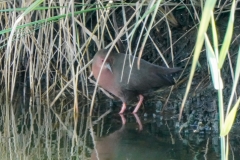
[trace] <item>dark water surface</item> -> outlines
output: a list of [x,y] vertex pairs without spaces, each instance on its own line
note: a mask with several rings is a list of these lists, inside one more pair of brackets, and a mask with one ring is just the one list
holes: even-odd
[[[97,159],[97,158],[106,160],[111,159],[122,160],[126,160],[130,159],[135,160],[170,160],[174,159],[178,160],[201,159],[219,159],[219,140],[216,134],[215,136],[200,134],[188,134],[182,135],[174,131],[174,127],[175,123],[171,120],[163,120],[161,115],[154,118],[145,118],[145,120],[140,118],[140,121],[136,119],[137,115],[126,115],[127,119],[126,125],[112,124],[115,129],[111,133],[107,133],[100,138],[99,137],[95,139],[95,149],[91,155],[91,159]],[[119,120],[123,118],[123,116],[119,116]],[[142,126],[139,124],[141,120]],[[107,131],[107,127],[105,130]]]
[[[220,146],[218,134],[209,131],[209,133],[203,132],[195,133],[190,128],[188,131],[184,130],[179,135],[178,121],[167,114],[153,113],[142,113],[135,115],[128,113],[123,116],[102,107],[101,111],[95,110],[93,118],[88,116],[89,110],[89,104],[81,105],[79,112],[74,119],[73,106],[73,100],[63,99],[52,107],[50,107],[38,99],[24,101],[21,97],[16,97],[16,102],[12,104],[7,104],[2,99],[0,105],[1,109],[0,128],[0,149],[1,155],[0,159],[8,160],[9,159],[61,159],[70,159],[91,160],[95,159],[108,160],[177,160],[204,159],[215,160],[220,159],[219,146]],[[239,152],[233,144],[230,150],[235,159],[239,159]]]

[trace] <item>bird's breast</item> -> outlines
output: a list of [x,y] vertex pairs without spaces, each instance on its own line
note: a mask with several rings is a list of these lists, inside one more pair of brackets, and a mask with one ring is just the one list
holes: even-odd
[[93,74],[96,80],[97,80],[97,79],[100,73],[100,79],[99,77],[98,85],[109,92],[118,97],[120,97],[121,93],[121,89],[115,78],[114,73],[113,73],[107,69],[103,69],[101,73],[100,72],[100,68],[98,69],[93,69]]

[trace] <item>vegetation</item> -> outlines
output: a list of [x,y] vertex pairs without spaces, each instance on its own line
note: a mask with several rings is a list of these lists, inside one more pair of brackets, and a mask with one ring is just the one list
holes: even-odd
[[[0,12],[1,19],[0,26],[0,89],[3,91],[0,97],[4,99],[4,103],[8,104],[7,106],[13,102],[16,96],[16,90],[20,88],[24,97],[31,97],[31,104],[36,103],[36,98],[41,99],[40,103],[47,104],[50,108],[63,97],[67,94],[71,95],[74,99],[74,124],[78,122],[79,103],[83,104],[87,99],[87,103],[91,103],[90,116],[92,113],[97,87],[96,85],[93,94],[90,89],[89,77],[91,70],[91,59],[95,52],[100,49],[106,47],[120,51],[123,50],[119,42],[126,46],[124,50],[135,56],[142,57],[146,47],[147,41],[150,41],[153,45],[165,64],[168,66],[166,56],[161,51],[151,34],[162,22],[168,27],[169,45],[168,51],[174,67],[174,47],[175,43],[172,39],[171,27],[178,27],[178,23],[172,11],[184,8],[188,11],[194,23],[193,28],[198,28],[198,35],[196,38],[195,50],[193,56],[189,55],[187,64],[185,62],[185,70],[188,66],[189,60],[192,60],[192,66],[188,83],[180,112],[182,113],[190,90],[191,84],[197,65],[200,65],[198,60],[202,49],[206,50],[206,55],[209,67],[214,87],[218,92],[218,99],[221,145],[221,159],[228,159],[228,134],[233,124],[240,102],[240,98],[237,94],[236,88],[239,84],[240,66],[240,48],[237,54],[236,66],[229,64],[233,74],[231,75],[233,80],[231,94],[227,104],[223,102],[225,96],[223,92],[224,86],[224,82],[221,75],[227,58],[230,54],[228,49],[231,47],[237,1],[224,2],[213,0],[200,1],[196,0],[185,3],[184,1],[174,2],[157,0],[149,1],[138,1],[128,2],[118,1],[114,2],[110,1],[79,2],[67,1],[48,1],[38,0],[31,2],[19,2],[8,0],[0,2],[1,7]],[[229,13],[228,25],[223,41],[218,39],[219,35],[215,23],[221,15]],[[4,132],[5,136],[10,136],[9,117],[12,111],[9,106],[1,110],[5,121],[4,128],[9,132]],[[123,25],[119,26],[119,17],[116,16],[121,16],[120,20]],[[31,94],[27,95],[28,92],[23,92],[29,89]],[[127,8],[131,10],[131,14],[125,9]],[[181,36],[179,40],[184,39]]]

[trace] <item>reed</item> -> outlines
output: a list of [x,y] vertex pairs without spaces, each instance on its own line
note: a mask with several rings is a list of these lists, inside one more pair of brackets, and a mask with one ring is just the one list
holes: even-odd
[[[240,102],[240,98],[237,94],[236,89],[239,84],[240,66],[240,48],[237,57],[237,62],[235,66],[231,64],[229,49],[231,47],[235,12],[237,2],[235,0],[230,3],[213,0],[201,1],[195,0],[186,5],[183,1],[176,3],[166,1],[152,0],[138,1],[130,3],[122,1],[84,1],[78,2],[61,0],[59,1],[41,0],[21,2],[8,0],[0,2],[0,75],[0,88],[3,92],[2,96],[7,104],[4,110],[5,116],[5,127],[7,136],[11,135],[8,125],[10,121],[9,115],[14,113],[9,107],[15,98],[17,89],[22,88],[23,97],[29,97],[28,90],[31,98],[31,105],[38,97],[40,100],[39,104],[47,104],[50,109],[65,96],[71,96],[74,100],[72,104],[74,121],[74,125],[78,123],[79,103],[87,101],[91,104],[90,116],[94,107],[97,88],[95,85],[94,94],[90,87],[94,85],[88,81],[91,70],[91,59],[96,51],[106,46],[119,51],[123,51],[119,42],[125,45],[125,51],[135,56],[142,57],[148,42],[153,43],[153,49],[157,51],[158,55],[167,66],[169,61],[165,53],[169,53],[172,66],[176,65],[175,61],[174,46],[183,39],[184,42],[184,35],[180,37],[177,41],[173,41],[172,27],[176,27],[179,25],[173,13],[174,9],[186,8],[190,15],[194,24],[188,31],[189,32],[197,28],[198,32],[194,53],[186,56],[185,70],[188,66],[188,63],[192,60],[192,67],[186,91],[181,108],[181,114],[187,98],[196,67],[201,65],[198,60],[204,45],[208,64],[203,64],[209,66],[212,80],[214,87],[218,92],[220,132],[222,147],[221,151],[223,160],[228,158],[228,143],[225,143],[228,134],[233,124]],[[228,58],[233,80],[230,98],[226,106],[223,100],[225,96],[223,92],[224,84],[221,74],[227,58]],[[169,39],[166,49],[163,51],[156,40],[152,36],[151,32],[157,31],[159,25],[166,26]],[[219,40],[215,22],[225,12],[229,13],[229,22],[223,42]],[[121,27],[117,22],[120,16],[121,22]],[[211,30],[211,35],[207,30]],[[75,143],[80,143],[77,139]],[[23,146],[15,146],[20,148]]]

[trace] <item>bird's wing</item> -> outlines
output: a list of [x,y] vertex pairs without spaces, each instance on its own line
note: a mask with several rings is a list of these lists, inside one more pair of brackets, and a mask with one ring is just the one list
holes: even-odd
[[[117,68],[119,74],[116,75],[116,81],[119,81],[122,90],[135,91],[133,92],[143,93],[148,91],[149,90],[157,88],[164,86],[172,85],[174,82],[172,77],[166,74],[165,70],[163,70],[167,68],[157,66],[147,62],[143,60],[141,60],[140,65],[140,69],[138,69],[137,64],[137,58],[135,58],[135,61],[132,68],[132,72],[130,65],[128,57],[124,64],[122,61],[115,62],[115,68]],[[123,57],[119,58],[117,59],[123,59]],[[125,56],[120,54],[119,56]],[[123,67],[124,65],[124,70],[122,71]]]

